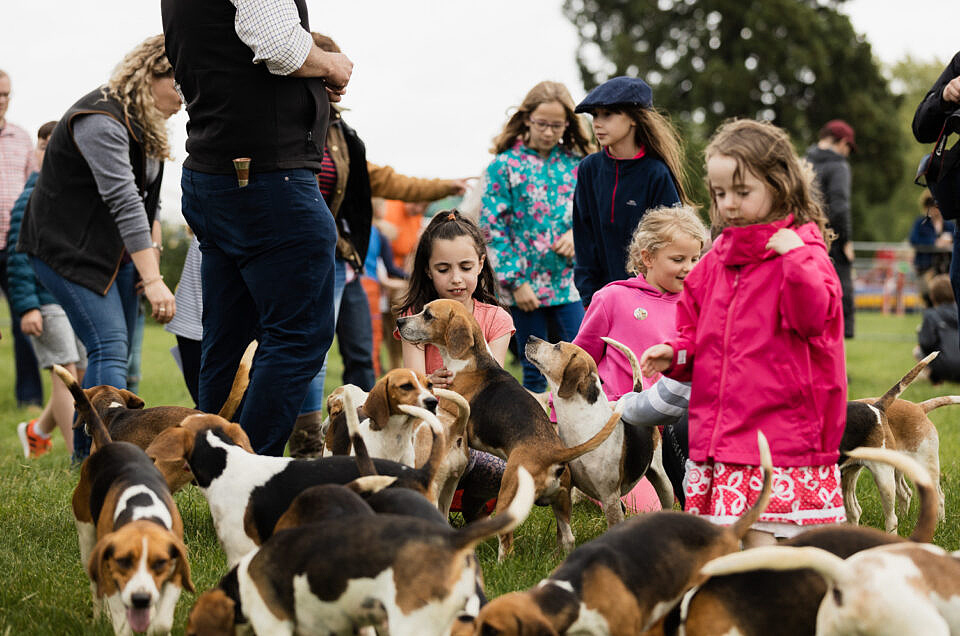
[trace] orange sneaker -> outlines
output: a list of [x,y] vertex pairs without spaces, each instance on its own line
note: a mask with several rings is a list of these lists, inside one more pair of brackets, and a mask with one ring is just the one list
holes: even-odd
[[28,422],[22,422],[18,424],[17,431],[23,450],[25,458],[36,458],[48,452],[52,446],[52,437],[42,438],[35,431],[37,420],[33,419]]

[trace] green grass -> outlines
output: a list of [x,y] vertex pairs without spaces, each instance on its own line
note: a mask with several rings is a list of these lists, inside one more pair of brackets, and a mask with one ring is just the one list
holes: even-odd
[[[53,452],[36,460],[24,460],[15,431],[16,423],[32,414],[17,409],[13,393],[12,345],[7,320],[0,319],[3,335],[0,346],[0,481],[4,485],[0,505],[0,561],[0,634],[113,634],[107,619],[92,621],[88,581],[79,562],[76,536],[69,498],[78,478],[61,439],[56,436]],[[858,338],[848,343],[848,367],[851,383],[850,397],[879,396],[913,365],[911,353],[918,316],[893,317],[860,313],[857,318]],[[503,564],[496,563],[496,541],[491,539],[477,548],[490,597],[532,586],[559,564],[552,514],[548,508],[537,508],[516,533],[515,555]],[[190,487],[175,495],[184,523],[194,583],[200,592],[214,585],[224,572],[225,563],[204,498],[197,489]],[[960,459],[960,408],[946,407],[930,414],[940,429],[942,467],[947,517],[937,531],[936,543],[951,551],[960,548],[960,493],[957,464]],[[143,358],[143,377],[140,392],[148,405],[191,403],[169,351],[175,339],[153,323],[146,328]],[[606,528],[600,512],[588,503],[574,507],[574,531],[580,544],[598,535]],[[864,524],[882,528],[882,517],[875,488],[868,476],[859,485]],[[960,385],[934,386],[919,380],[904,395],[915,402],[937,395],[960,394]],[[195,595],[184,593],[178,606],[175,633],[182,634]],[[327,390],[338,384],[342,364],[332,348]],[[909,515],[900,522],[901,534],[909,534],[915,522],[917,505],[916,497]],[[49,396],[49,377],[45,379]]]

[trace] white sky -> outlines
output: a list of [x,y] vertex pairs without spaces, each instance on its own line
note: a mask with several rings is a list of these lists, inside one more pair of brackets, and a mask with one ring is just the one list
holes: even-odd
[[[479,174],[491,158],[487,150],[511,106],[518,104],[528,89],[544,78],[564,82],[577,102],[585,94],[575,62],[576,29],[561,13],[562,0],[487,0],[481,3],[463,0],[352,0],[337,2],[308,0],[312,28],[331,35],[355,63],[354,75],[343,103],[349,110],[344,117],[364,138],[369,159],[415,176],[461,177]],[[39,0],[15,2],[6,2],[0,22],[0,67],[11,75],[14,94],[6,117],[34,134],[43,122],[58,118],[79,97],[105,81],[122,56],[143,39],[162,30],[159,0]],[[921,60],[935,60],[945,64],[960,47],[960,2],[953,0],[851,0],[845,4],[856,31],[865,35],[882,63],[892,63],[908,53]],[[179,221],[179,163],[168,165],[164,184],[164,219]],[[183,111],[170,120],[176,159],[183,160],[186,115]]]

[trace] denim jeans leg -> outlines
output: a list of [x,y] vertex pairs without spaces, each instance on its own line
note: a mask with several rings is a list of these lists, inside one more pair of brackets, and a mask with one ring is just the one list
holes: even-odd
[[250,439],[256,453],[281,455],[310,382],[320,369],[333,336],[334,249],[336,232],[333,220],[321,197],[312,173],[307,170],[287,170],[252,174],[249,185],[239,188],[233,175],[211,175],[183,169],[183,214],[198,236],[202,253],[203,307],[203,340],[199,394],[202,410],[218,411],[229,390],[239,360],[251,337],[259,335],[260,343],[239,420]]
[[[300,410],[300,414],[324,410],[324,391],[329,353],[328,349],[321,369],[311,381],[305,398]],[[333,300],[334,306],[334,321],[336,322],[340,314],[345,285],[347,264],[344,260],[336,258],[335,265],[334,296]]]
[[548,314],[552,317],[561,341],[572,342],[577,335],[585,313],[582,303],[579,301],[576,302],[553,306],[548,308]]
[[353,384],[367,391],[371,390],[376,381],[373,365],[373,354],[372,349],[373,337],[370,310],[366,293],[358,276],[346,286],[342,300],[340,316],[337,323],[337,342],[343,361],[343,384]]
[[[127,388],[127,378],[130,338],[135,323],[137,295],[134,288],[136,273],[132,263],[122,265],[106,296],[67,280],[55,272],[39,259],[32,258],[31,262],[39,280],[56,299],[66,314],[76,334],[87,350],[87,366],[82,385],[86,388],[105,384],[121,388]],[[79,459],[88,455],[90,440],[80,429],[74,433],[74,452]]]
[[18,404],[30,404],[43,405],[43,392],[41,376],[37,360],[30,340],[20,329],[20,316],[14,314],[12,306],[9,302],[9,294],[7,268],[7,254],[5,250],[0,250],[0,285],[7,300],[11,323],[11,331],[13,342],[15,369],[15,396]]
[[545,339],[547,334],[547,318],[545,308],[539,308],[533,311],[527,312],[514,306],[510,308],[516,330],[515,335],[520,360],[523,372],[523,386],[529,390],[540,393],[546,390],[546,380],[533,364],[527,360],[524,349],[528,337],[532,335]]

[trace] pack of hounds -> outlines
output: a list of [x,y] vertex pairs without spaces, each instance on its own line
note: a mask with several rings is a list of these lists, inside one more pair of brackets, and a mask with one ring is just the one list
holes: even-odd
[[[328,398],[329,422],[318,457],[268,457],[254,454],[244,430],[229,421],[245,389],[255,342],[242,359],[231,395],[218,416],[179,407],[148,407],[133,393],[104,386],[83,390],[62,367],[55,370],[68,384],[95,448],[83,466],[72,500],[82,560],[90,579],[95,618],[106,608],[116,633],[169,634],[181,590],[194,591],[181,518],[171,494],[193,482],[205,495],[229,569],[215,588],[200,593],[189,615],[186,634],[546,635],[563,634],[960,634],[960,560],[930,543],[945,506],[939,483],[938,434],[926,413],[943,405],[960,403],[960,396],[944,396],[916,404],[898,398],[932,357],[921,362],[881,397],[850,401],[840,463],[849,524],[809,530],[777,546],[740,551],[740,541],[767,505],[772,485],[770,453],[762,433],[757,435],[765,476],[761,498],[728,528],[673,510],[673,491],[661,465],[660,435],[655,425],[624,426],[617,406],[605,400],[593,359],[573,344],[530,341],[525,354],[548,378],[558,416],[554,426],[540,403],[491,357],[475,319],[456,301],[438,300],[397,323],[405,341],[435,344],[456,373],[451,390],[434,389],[423,375],[404,368],[388,372],[368,394],[348,384]],[[534,587],[487,600],[475,545],[498,536],[500,560],[511,558],[514,531],[535,504],[552,506],[560,549],[570,553],[554,572]],[[468,446],[495,454],[507,461],[493,516],[472,519],[458,529],[447,523],[451,499],[468,460]],[[576,549],[570,523],[573,486],[604,504],[608,531]],[[882,498],[886,532],[860,526],[855,481],[862,467],[871,471]],[[646,475],[655,486],[664,510],[624,519],[618,499]],[[921,498],[919,520],[909,540],[897,536],[897,512],[907,509],[911,493],[910,480]],[[632,359],[638,387],[639,367],[629,350],[611,341]]]

